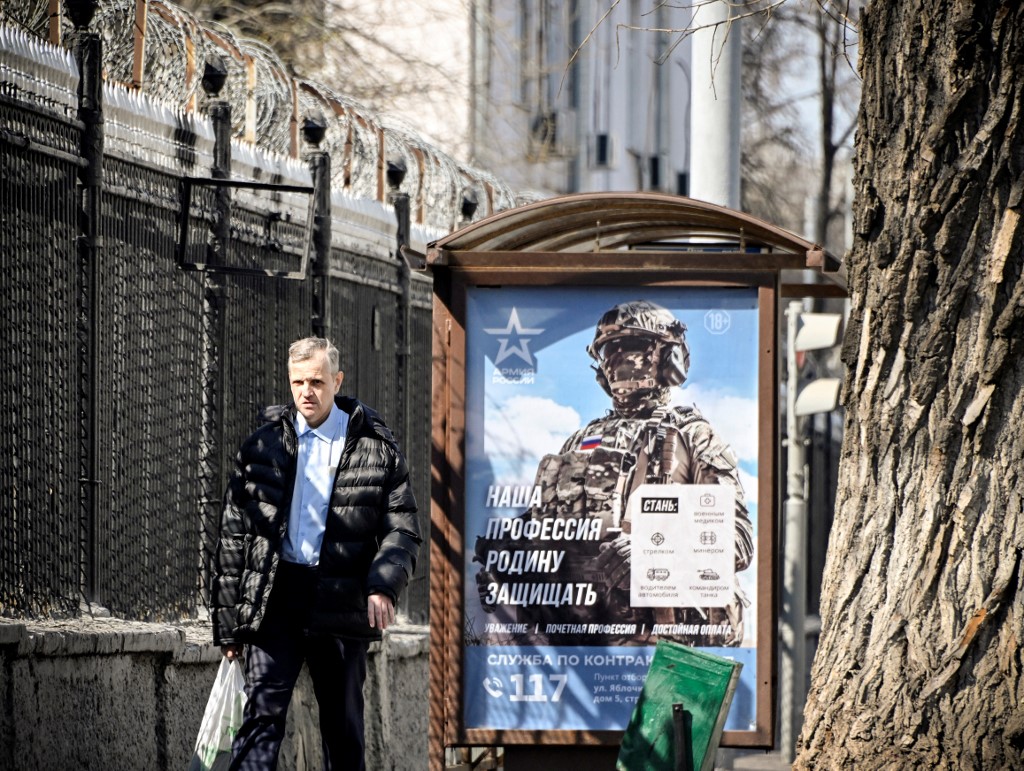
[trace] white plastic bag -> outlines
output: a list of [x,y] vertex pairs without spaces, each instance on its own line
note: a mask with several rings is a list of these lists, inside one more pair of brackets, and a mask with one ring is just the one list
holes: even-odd
[[246,696],[244,690],[245,682],[240,663],[236,658],[230,660],[225,657],[221,662],[205,711],[188,771],[217,771],[227,768],[230,759],[231,745],[241,725]]

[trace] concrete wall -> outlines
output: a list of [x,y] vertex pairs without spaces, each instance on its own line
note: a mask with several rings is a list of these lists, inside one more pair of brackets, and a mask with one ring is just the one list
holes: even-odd
[[[89,618],[66,621],[34,622],[0,621],[0,768],[21,771],[79,770],[116,771],[180,771],[187,767],[207,699],[221,657],[211,644],[209,628],[202,624],[164,625]],[[427,768],[428,639],[426,626],[398,626],[389,631],[382,643],[371,646],[366,687],[367,767],[372,771],[412,771]],[[287,735],[279,767],[283,771],[318,771],[322,767],[316,705],[308,675],[304,670],[293,698]]]

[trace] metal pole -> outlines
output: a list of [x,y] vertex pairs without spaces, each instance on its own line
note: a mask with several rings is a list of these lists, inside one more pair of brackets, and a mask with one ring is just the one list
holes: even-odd
[[305,156],[313,181],[314,193],[313,250],[311,271],[313,279],[311,323],[313,334],[320,337],[329,337],[330,324],[329,263],[332,233],[331,200],[331,160],[329,152],[318,149],[326,133],[326,121],[321,114],[312,114],[304,119],[302,129],[303,138],[314,148]]
[[98,512],[100,443],[98,422],[99,394],[97,356],[99,349],[99,251],[101,247],[100,229],[102,212],[103,155],[104,149],[102,95],[102,41],[99,33],[86,30],[92,14],[76,19],[74,54],[80,76],[78,91],[78,119],[84,124],[80,153],[87,164],[79,171],[80,211],[80,235],[78,241],[78,253],[82,278],[81,294],[82,376],[83,380],[82,405],[83,430],[82,489],[83,537],[85,548],[84,599],[91,605],[102,605],[103,600]]
[[389,202],[394,206],[396,219],[396,249],[395,253],[399,267],[400,305],[397,335],[398,363],[398,388],[402,422],[400,438],[403,444],[408,444],[411,431],[412,390],[410,373],[412,336],[411,325],[411,269],[401,252],[402,246],[409,244],[410,219],[410,198],[408,193],[396,192],[389,193]]
[[692,54],[690,152],[690,195],[694,198],[736,209],[740,207],[740,145],[741,31],[739,18],[730,18],[730,3],[721,0],[697,6],[692,22],[694,28]]
[[[395,253],[399,268],[400,303],[397,330],[397,378],[399,407],[401,418],[400,441],[409,453],[411,450],[412,422],[412,357],[411,268],[401,252],[402,247],[409,244],[410,234],[410,194],[395,190],[389,194],[389,202],[394,206],[396,219],[396,248]],[[400,611],[404,613],[408,612],[409,592],[402,594]]]
[[[215,273],[203,272],[202,368],[200,474],[203,485],[200,512],[202,526],[201,563],[202,584],[208,594],[209,588],[209,570],[219,538],[219,505],[226,482],[227,470],[223,442],[224,410],[225,331],[224,312],[226,301],[226,289],[220,276]],[[226,100],[213,99],[207,107],[214,133],[214,143],[211,176],[216,179],[229,179],[231,166],[231,106]],[[227,256],[230,234],[230,190],[219,186],[214,191],[214,221],[207,246],[214,264],[221,264]],[[226,71],[221,62],[212,60],[207,62],[203,85],[208,96],[215,97],[223,86]]]
[[781,689],[782,693],[781,738],[782,759],[788,763],[792,762],[801,725],[806,661],[805,617],[806,613],[806,576],[804,563],[806,555],[806,503],[804,495],[806,452],[801,423],[796,415],[796,401],[798,386],[798,372],[796,358],[796,337],[799,318],[804,306],[798,301],[792,301],[787,307],[787,396],[786,403],[787,466],[786,497],[784,505],[784,560]]
[[314,251],[312,263],[313,288],[312,295],[313,306],[312,313],[313,334],[320,337],[328,337],[330,324],[329,265],[332,223],[331,216],[330,189],[331,159],[328,152],[318,150],[309,154],[307,160],[313,179],[315,201],[313,231]]

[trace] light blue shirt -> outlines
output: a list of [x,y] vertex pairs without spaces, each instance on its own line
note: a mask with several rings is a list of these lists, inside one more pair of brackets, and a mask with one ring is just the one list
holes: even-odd
[[345,440],[349,415],[333,404],[327,419],[315,428],[310,428],[302,414],[297,414],[294,421],[298,440],[296,476],[288,522],[288,529],[282,548],[281,558],[289,562],[310,565],[317,565],[325,529],[332,488]]

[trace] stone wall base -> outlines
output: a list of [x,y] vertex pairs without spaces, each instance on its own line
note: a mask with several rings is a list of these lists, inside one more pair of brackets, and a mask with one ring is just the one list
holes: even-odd
[[[220,651],[212,645],[209,627],[203,624],[171,625],[130,622],[107,618],[86,618],[67,621],[31,622],[0,621],[0,767],[25,771],[150,771],[183,771],[188,766],[206,702],[220,661]],[[425,626],[398,625],[387,631],[383,642],[371,645],[365,694],[367,766],[371,771],[420,771],[427,768],[428,700],[428,632]],[[293,697],[280,765],[281,771],[319,771],[322,767],[316,704],[308,674],[304,669]]]

